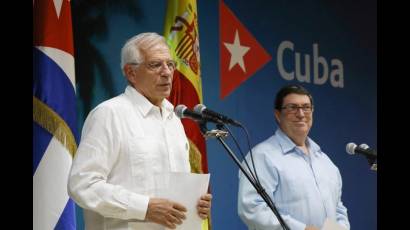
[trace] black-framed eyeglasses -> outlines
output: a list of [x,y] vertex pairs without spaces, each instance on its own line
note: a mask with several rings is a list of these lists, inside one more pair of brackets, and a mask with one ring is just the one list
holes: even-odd
[[311,113],[313,110],[313,106],[309,104],[305,104],[300,106],[296,104],[288,104],[280,108],[284,110],[285,110],[289,113],[295,113],[300,110],[301,108],[304,113]]
[[156,60],[155,61],[151,61],[138,63],[134,62],[135,63],[130,63],[128,64],[137,65],[144,64],[146,67],[148,69],[155,72],[159,72],[164,63],[165,63],[168,68],[170,71],[174,71],[176,68],[177,64],[175,61],[171,60],[164,61]]

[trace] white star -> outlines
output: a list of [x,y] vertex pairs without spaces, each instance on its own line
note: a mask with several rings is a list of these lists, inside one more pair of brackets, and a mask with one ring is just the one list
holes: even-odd
[[245,73],[246,72],[245,65],[244,66],[243,56],[248,52],[250,48],[246,46],[241,46],[239,37],[238,32],[238,30],[236,30],[234,42],[233,44],[228,43],[224,43],[224,44],[231,54],[231,57],[229,66],[229,70],[231,70],[232,69],[234,65],[239,64],[239,65]]
[[53,0],[55,9],[56,10],[57,18],[59,18],[61,11],[62,4],[63,0]]

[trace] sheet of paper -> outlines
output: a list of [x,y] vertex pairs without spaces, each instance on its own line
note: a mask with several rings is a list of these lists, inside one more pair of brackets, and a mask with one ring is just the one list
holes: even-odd
[[177,225],[177,230],[201,230],[201,225],[203,220],[198,216],[197,211],[197,205],[199,200],[201,196],[207,193],[210,178],[210,174],[179,173],[169,173],[163,174],[156,175],[156,186],[158,193],[158,197],[166,198],[179,203],[183,205],[187,208],[186,218],[181,225]]
[[322,228],[322,230],[345,230],[347,229],[343,227],[334,221],[330,219],[326,219]]

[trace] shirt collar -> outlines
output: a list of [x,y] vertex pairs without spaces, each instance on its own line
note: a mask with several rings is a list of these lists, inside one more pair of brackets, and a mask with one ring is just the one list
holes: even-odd
[[[144,96],[133,87],[129,85],[128,85],[125,90],[124,94],[131,99],[131,100],[136,106],[140,112],[145,118],[150,112],[158,107],[154,105]],[[174,106],[166,99],[164,99],[161,103],[161,108],[164,116],[162,117],[168,117],[172,118]]]
[[[287,154],[295,151],[296,145],[279,127],[275,133],[276,136],[277,134],[279,145],[281,146],[283,154]],[[310,153],[316,155],[321,153],[321,150],[318,144],[315,143],[311,138],[307,137],[306,144],[308,148]]]

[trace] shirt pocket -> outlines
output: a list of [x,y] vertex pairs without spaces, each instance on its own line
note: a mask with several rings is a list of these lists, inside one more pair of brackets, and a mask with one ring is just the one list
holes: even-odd
[[134,138],[129,140],[129,148],[128,153],[130,161],[131,168],[131,172],[132,176],[142,180],[149,172],[155,157],[155,151],[159,151],[155,147],[156,143],[153,139],[145,138]]
[[323,175],[322,180],[322,185],[327,193],[328,196],[332,198],[333,202],[337,203],[340,197],[339,183],[338,179],[337,174],[336,174],[332,172],[329,172],[325,175]]

